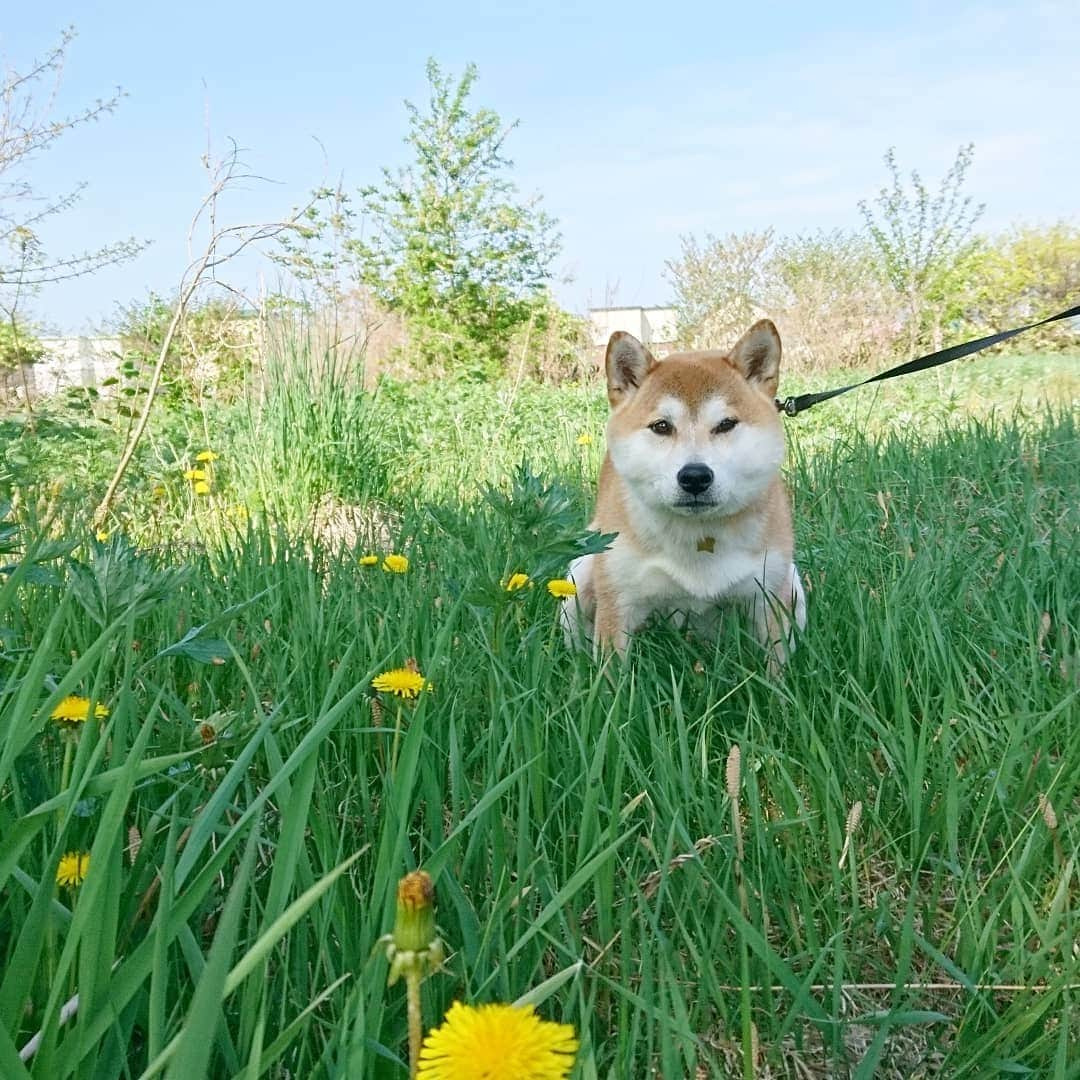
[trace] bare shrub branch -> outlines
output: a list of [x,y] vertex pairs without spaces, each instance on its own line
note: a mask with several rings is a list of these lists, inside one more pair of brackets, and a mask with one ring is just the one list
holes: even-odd
[[[277,237],[296,226],[297,220],[307,211],[305,206],[283,221],[260,224],[218,225],[219,200],[227,190],[248,179],[259,179],[242,170],[237,144],[232,143],[229,152],[219,161],[212,161],[208,153],[203,160],[209,179],[209,191],[193,216],[188,232],[189,263],[181,276],[174,310],[159,351],[140,416],[129,437],[105,494],[94,515],[94,527],[100,527],[108,515],[123,477],[146,430],[172,344],[198,291],[209,284],[222,285],[216,278],[217,270],[235,259],[249,247]],[[206,242],[200,254],[193,256],[197,235],[203,227],[206,231]]]

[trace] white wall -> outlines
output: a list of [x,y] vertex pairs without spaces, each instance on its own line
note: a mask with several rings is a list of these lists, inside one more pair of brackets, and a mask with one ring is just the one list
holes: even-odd
[[677,338],[676,323],[676,316],[674,308],[648,308],[643,310],[644,320],[648,337],[644,337],[640,340],[648,343],[663,344],[673,344]]
[[673,308],[661,308],[628,307],[591,309],[589,316],[593,331],[593,345],[605,346],[612,333],[619,331],[630,333],[646,344],[657,346],[671,346],[675,339],[675,313]]
[[115,376],[119,367],[122,348],[120,339],[89,337],[61,338],[48,337],[39,339],[47,354],[33,365],[26,365],[19,369],[0,372],[0,391],[23,398],[27,387],[33,398],[47,396],[71,387],[99,387],[105,379]]

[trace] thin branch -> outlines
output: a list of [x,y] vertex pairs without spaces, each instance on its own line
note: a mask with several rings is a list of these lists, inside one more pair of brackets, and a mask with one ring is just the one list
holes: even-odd
[[53,116],[67,51],[76,33],[70,27],[62,32],[56,44],[43,56],[33,59],[25,70],[11,70],[0,75],[0,250],[13,246],[18,252],[16,266],[0,265],[0,288],[15,289],[17,295],[47,284],[69,280],[134,257],[147,245],[132,238],[91,251],[48,261],[41,252],[33,229],[43,220],[72,208],[86,184],[79,184],[65,194],[55,197],[39,197],[32,181],[23,175],[26,165],[68,132],[114,111],[125,94],[118,88],[113,95],[96,100],[72,113]]
[[205,218],[210,230],[204,251],[191,261],[181,276],[176,306],[160,348],[140,416],[129,438],[102,500],[95,511],[93,519],[95,527],[101,527],[107,517],[125,473],[146,430],[171,347],[195,295],[200,288],[213,280],[213,271],[232,260],[252,244],[275,237],[285,230],[293,228],[306,207],[296,211],[287,221],[261,225],[217,226],[217,206],[219,197],[244,174],[238,173],[238,147],[233,143],[229,153],[220,164],[204,159],[211,183],[210,190],[195,212],[188,230],[189,255],[195,233]]

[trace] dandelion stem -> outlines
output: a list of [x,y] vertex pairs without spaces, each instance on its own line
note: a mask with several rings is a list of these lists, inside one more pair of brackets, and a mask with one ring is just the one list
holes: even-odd
[[415,871],[404,876],[398,883],[394,931],[380,940],[380,944],[385,945],[390,966],[387,979],[387,986],[393,986],[402,977],[406,986],[410,1071],[410,1080],[417,1076],[423,1035],[422,1024],[421,985],[425,976],[441,966],[444,954],[444,947],[436,932],[434,917],[434,889],[431,877],[425,871]]
[[422,973],[415,968],[405,973],[409,1043],[410,1080],[417,1076],[422,1036],[421,993]]
[[[65,733],[65,748],[61,774],[59,792],[67,791],[70,779],[74,749],[74,738],[69,733]],[[57,812],[58,832],[64,816],[64,810],[62,806]]]
[[391,754],[391,764],[390,773],[392,779],[396,776],[396,768],[402,728],[402,705],[398,703],[396,710],[395,726]]

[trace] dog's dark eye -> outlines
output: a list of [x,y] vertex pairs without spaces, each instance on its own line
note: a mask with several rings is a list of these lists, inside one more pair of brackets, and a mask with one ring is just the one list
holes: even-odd
[[713,434],[720,434],[730,432],[739,422],[737,418],[729,417],[720,421],[713,429]]
[[659,436],[668,436],[674,433],[674,426],[667,420],[663,419],[659,419],[648,425],[649,429]]

